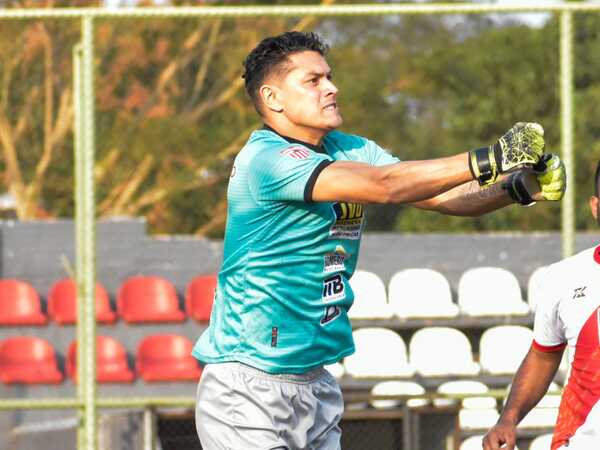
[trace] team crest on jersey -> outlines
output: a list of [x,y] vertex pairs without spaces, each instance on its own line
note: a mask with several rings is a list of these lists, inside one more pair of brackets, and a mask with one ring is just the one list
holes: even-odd
[[332,205],[333,210],[337,219],[329,231],[330,238],[357,240],[360,239],[364,214],[362,205],[353,203],[337,202]]
[[295,147],[290,147],[285,149],[280,152],[282,155],[301,160],[303,159],[307,159],[310,155],[309,150],[303,147],[297,146],[293,146]]
[[351,255],[347,253],[343,247],[338,245],[334,252],[325,254],[324,259],[324,273],[331,273],[346,270],[345,262]]

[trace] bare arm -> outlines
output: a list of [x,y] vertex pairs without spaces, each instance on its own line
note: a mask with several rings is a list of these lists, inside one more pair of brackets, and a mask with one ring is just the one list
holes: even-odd
[[361,203],[409,203],[418,202],[438,195],[473,179],[468,163],[467,152],[455,156],[430,160],[401,162],[384,166],[374,167],[364,163],[344,161],[337,161],[329,165],[320,173],[315,183],[312,194],[312,200],[317,202],[332,201],[343,201]]
[[417,208],[435,211],[446,214],[458,216],[478,216],[498,209],[514,203],[508,194],[506,190],[502,189],[500,181],[499,182],[483,190],[475,180],[461,185],[429,199],[420,202],[412,203]]
[[540,400],[546,392],[559,366],[564,350],[552,352],[543,352],[536,349],[532,346],[515,375],[510,393],[507,402],[497,423],[486,435],[483,442],[484,450],[514,449],[516,440],[516,426],[523,418]]

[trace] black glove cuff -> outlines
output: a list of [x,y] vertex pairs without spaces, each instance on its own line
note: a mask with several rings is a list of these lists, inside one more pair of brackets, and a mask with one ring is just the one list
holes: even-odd
[[496,175],[492,161],[490,161],[490,154],[488,146],[469,151],[469,167],[473,176],[479,183],[481,185],[489,184],[489,182],[494,180]]
[[502,189],[506,190],[509,196],[516,202],[522,205],[527,206],[534,204],[535,200],[531,196],[525,187],[522,176],[523,176],[521,172],[515,172],[506,179],[502,184]]

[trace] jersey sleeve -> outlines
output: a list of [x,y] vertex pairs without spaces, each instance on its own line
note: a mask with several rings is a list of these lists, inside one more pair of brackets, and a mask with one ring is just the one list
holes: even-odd
[[374,166],[380,166],[392,164],[402,161],[399,158],[393,155],[372,141],[367,139],[366,142],[366,146],[368,157],[368,163]]
[[255,199],[261,201],[312,201],[312,191],[319,173],[332,162],[329,156],[315,152],[301,145],[294,144],[287,147],[264,150],[256,154],[250,163],[248,177],[250,191]]
[[539,300],[536,309],[534,325],[534,337],[533,346],[538,350],[546,352],[558,351],[563,349],[566,345],[566,339],[564,331],[564,326],[559,314],[560,289],[556,287],[552,288],[552,270],[547,270],[543,277],[539,278],[532,288],[537,290]]

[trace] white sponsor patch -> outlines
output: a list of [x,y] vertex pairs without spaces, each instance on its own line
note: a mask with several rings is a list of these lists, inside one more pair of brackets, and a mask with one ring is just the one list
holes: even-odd
[[341,271],[346,271],[345,265],[345,261],[348,257],[347,255],[335,252],[336,253],[329,253],[324,256],[324,273],[329,273]]
[[360,204],[339,202],[333,204],[332,207],[336,217],[336,221],[331,228],[329,234],[330,238],[357,240],[361,237],[363,218],[363,206]]
[[343,281],[342,276],[338,274],[328,278],[324,280],[323,285],[322,300],[326,303],[341,299],[345,297],[345,285]]

